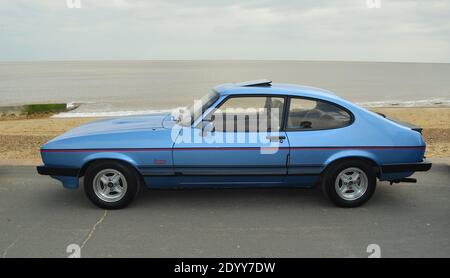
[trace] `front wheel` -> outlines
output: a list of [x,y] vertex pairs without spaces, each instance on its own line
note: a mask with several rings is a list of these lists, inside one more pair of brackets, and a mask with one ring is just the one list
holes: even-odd
[[85,193],[92,202],[99,207],[107,209],[118,209],[128,206],[134,198],[138,191],[139,181],[136,171],[129,166],[120,162],[110,161],[99,161],[90,166],[86,171],[85,175],[84,184]]
[[324,176],[322,184],[322,190],[325,196],[329,198],[335,205],[342,207],[356,207],[361,205],[368,201],[374,193],[376,186],[376,176],[372,167],[364,161],[356,160],[349,160],[347,161],[343,161],[330,166]]

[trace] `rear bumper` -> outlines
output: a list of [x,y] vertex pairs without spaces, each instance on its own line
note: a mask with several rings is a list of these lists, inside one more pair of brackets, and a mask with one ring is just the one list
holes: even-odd
[[37,166],[37,172],[41,175],[60,176],[69,176],[74,177],[78,176],[79,170],[78,168],[69,168],[53,167],[41,166]]
[[414,163],[396,164],[391,164],[381,165],[381,169],[382,173],[392,173],[407,172],[428,171],[432,167],[432,163],[428,160],[424,160],[423,162]]

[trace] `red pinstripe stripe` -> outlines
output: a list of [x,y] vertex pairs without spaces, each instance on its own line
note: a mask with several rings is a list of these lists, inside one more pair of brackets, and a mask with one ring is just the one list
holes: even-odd
[[426,147],[424,146],[346,146],[344,147],[292,147],[291,149],[295,150],[299,149],[300,150],[317,150],[336,149],[422,149]]
[[120,148],[112,148],[110,149],[41,149],[41,152],[135,152],[154,151],[169,151],[172,149],[170,148]]
[[[261,147],[266,150],[273,149],[273,150],[280,149],[303,150],[325,150],[348,149],[374,149],[378,150],[389,149],[424,149],[426,146],[338,146],[334,147],[271,147]],[[116,149],[113,148],[109,149],[41,149],[41,152],[50,152],[54,153],[63,152],[139,152],[162,151],[171,151],[173,148],[118,148]],[[230,151],[237,150],[260,150],[260,147],[195,147],[193,148],[176,148],[173,150],[180,151],[206,150],[219,151],[226,150]]]

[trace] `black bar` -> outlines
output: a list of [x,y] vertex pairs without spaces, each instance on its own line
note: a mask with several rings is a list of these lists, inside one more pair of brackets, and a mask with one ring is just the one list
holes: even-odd
[[78,168],[61,168],[42,166],[37,166],[37,172],[41,175],[61,176],[74,176],[74,177],[78,176],[79,170]]
[[[409,274],[424,274],[428,276],[431,270],[436,273],[447,271],[448,259],[363,259],[291,259],[269,258],[235,258],[199,259],[192,258],[178,259],[60,259],[56,260],[46,259],[6,259],[0,260],[0,266],[2,274],[14,276],[23,275],[67,275],[78,277],[88,275],[93,276],[97,274],[101,277],[128,277],[137,276],[156,277],[163,275],[202,277],[210,277],[218,274],[221,276],[252,275],[260,276],[271,275],[278,278],[280,274],[297,274],[297,277],[316,277],[321,274],[328,274],[333,277],[338,275],[363,277],[367,275],[374,277],[385,277],[387,273],[400,272],[403,278]],[[202,268],[193,268],[194,265],[208,266],[206,271]],[[363,275],[367,270],[371,273]],[[268,267],[269,263],[273,267]]]
[[390,173],[405,172],[429,171],[433,163],[427,161],[423,161],[425,162],[416,163],[398,164],[393,164],[383,165],[382,164],[381,169],[383,173]]

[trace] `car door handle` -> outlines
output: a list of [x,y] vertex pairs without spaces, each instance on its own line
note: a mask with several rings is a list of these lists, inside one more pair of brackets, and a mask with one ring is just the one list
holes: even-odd
[[276,141],[280,141],[282,143],[285,138],[286,140],[286,136],[266,136],[266,139],[270,140],[272,142]]

